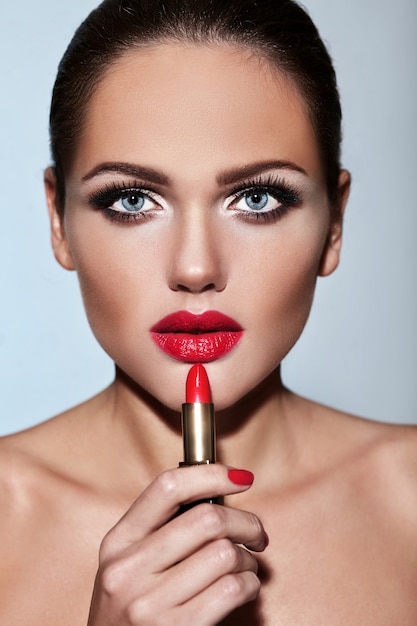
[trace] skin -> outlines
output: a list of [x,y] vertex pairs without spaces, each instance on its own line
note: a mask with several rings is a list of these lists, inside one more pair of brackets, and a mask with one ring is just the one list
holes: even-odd
[[[163,624],[291,625],[416,624],[417,618],[416,582],[417,436],[413,428],[372,423],[314,404],[287,391],[280,382],[279,363],[298,338],[309,313],[317,276],[326,276],[337,268],[341,246],[342,216],[349,189],[348,172],[341,172],[339,218],[332,220],[315,138],[302,98],[290,81],[246,51],[222,47],[195,47],[176,44],[129,52],[109,69],[90,102],[79,146],[67,178],[67,198],[63,222],[56,211],[54,172],[47,170],[45,177],[54,253],[63,267],[77,271],[89,321],[98,340],[117,363],[116,381],[94,399],[28,431],[5,438],[1,443],[0,531],[7,540],[2,547],[0,622],[10,624],[93,626]],[[236,319],[244,329],[243,339],[227,356],[206,365],[217,410],[219,465],[176,469],[182,449],[178,415],[189,365],[168,357],[153,343],[148,329],[167,314],[184,308],[197,313],[214,308]],[[265,169],[257,177],[275,176],[297,189],[301,200],[278,220],[255,221],[231,200],[231,186],[218,181],[229,170],[277,159],[293,165]],[[96,170],[109,161],[153,168],[170,182],[151,186],[158,195],[146,219],[138,222],[116,223],[90,205],[88,197],[110,184],[132,185],[132,175]],[[225,506],[202,505],[175,517],[179,504],[215,495],[225,495]],[[249,469],[257,476],[253,485],[235,485],[228,476],[227,465]]]

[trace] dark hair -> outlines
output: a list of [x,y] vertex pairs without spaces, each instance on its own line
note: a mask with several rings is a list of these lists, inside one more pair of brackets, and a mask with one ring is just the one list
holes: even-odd
[[294,0],[104,0],[87,18],[77,30],[60,63],[53,92],[50,116],[51,151],[57,179],[57,201],[59,209],[63,212],[65,201],[65,173],[70,165],[83,124],[84,113],[95,88],[111,64],[130,48],[156,44],[163,41],[206,43],[227,43],[251,49],[269,60],[292,80],[305,100],[315,132],[326,179],[328,196],[332,207],[338,208],[338,177],[340,169],[341,109],[335,74],[332,62],[315,26],[305,11]]

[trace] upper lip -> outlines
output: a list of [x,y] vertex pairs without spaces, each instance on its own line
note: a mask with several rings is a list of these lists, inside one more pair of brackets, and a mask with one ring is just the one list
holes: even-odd
[[212,310],[206,311],[200,314],[195,314],[185,310],[181,310],[170,314],[159,321],[151,328],[151,332],[162,333],[180,333],[201,334],[219,331],[228,332],[238,332],[243,330],[240,324],[230,317],[220,312]]

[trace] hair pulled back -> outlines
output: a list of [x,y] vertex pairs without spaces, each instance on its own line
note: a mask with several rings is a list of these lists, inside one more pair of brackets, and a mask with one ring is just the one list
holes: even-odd
[[332,62],[315,26],[305,11],[292,0],[104,0],[86,19],[77,30],[60,63],[53,91],[50,118],[51,153],[57,180],[57,205],[63,213],[65,202],[65,174],[70,166],[82,130],[85,111],[97,85],[109,67],[129,49],[165,42],[187,42],[199,44],[223,43],[248,48],[270,61],[295,84],[305,101],[315,132],[326,179],[328,196],[332,206],[337,208],[341,133],[341,109],[335,74]]

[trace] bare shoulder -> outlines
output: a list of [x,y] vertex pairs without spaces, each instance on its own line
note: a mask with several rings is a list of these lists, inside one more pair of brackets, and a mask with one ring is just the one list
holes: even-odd
[[372,423],[366,427],[374,431],[374,440],[364,460],[364,467],[368,477],[367,485],[374,494],[375,505],[380,506],[396,522],[400,525],[404,532],[406,525],[417,540],[417,427],[410,425],[400,425]]
[[[101,397],[97,396],[90,401],[30,429],[0,439],[0,534],[8,540],[3,542],[0,551],[2,566],[0,570],[0,588],[7,591],[9,604],[14,607],[21,593],[23,563],[31,585],[42,576],[55,576],[50,585],[56,584],[63,571],[48,569],[47,565],[55,556],[74,567],[74,571],[94,570],[98,546],[103,536],[120,516],[119,509],[114,507],[107,486],[108,473],[103,472],[99,461],[106,455],[100,453],[96,415],[100,410]],[[99,448],[98,454],[94,455],[95,446]],[[5,602],[3,596],[0,605]]]
[[40,475],[45,479],[64,471],[65,459],[68,455],[71,448],[71,437],[67,438],[71,431],[70,426],[72,419],[77,413],[77,409],[74,409],[21,432],[0,438],[0,495],[13,494],[29,482],[35,482]]
[[35,426],[15,434],[0,438],[0,468],[5,471],[0,473],[0,481],[18,475],[40,471],[46,474],[54,475],[58,477],[76,480],[81,477],[85,462],[88,461],[98,437],[98,425],[102,419],[106,407],[108,390],[107,389],[85,402]]
[[384,423],[361,418],[312,403],[311,414],[320,426],[319,431],[327,433],[322,439],[327,447],[327,458],[331,460],[331,465],[353,488],[357,497],[365,508],[369,507],[374,515],[379,510],[386,518],[399,523],[402,529],[408,524],[413,533],[417,537],[417,446],[417,426]]
[[91,400],[36,426],[15,434],[0,438],[0,505],[2,513],[0,517],[0,532],[5,531],[5,526],[10,525],[14,530],[13,534],[22,533],[26,527],[32,532],[38,522],[42,524],[48,515],[50,519],[54,509],[54,503],[58,503],[55,508],[62,507],[63,499],[77,497],[90,489],[94,481],[89,481],[92,455],[90,450],[92,437],[88,435],[89,430],[94,429],[94,424],[89,425],[88,417],[100,403],[100,395]]
[[340,421],[339,427],[341,436],[348,446],[353,445],[354,449],[358,450],[359,456],[364,462],[370,472],[383,470],[384,480],[395,479],[399,474],[402,480],[417,481],[417,426],[378,422],[330,410],[330,419],[334,413]]
[[2,567],[0,573],[0,586],[10,594],[12,593],[14,577],[21,567],[22,562],[35,552],[33,546],[39,545],[50,531],[52,519],[56,519],[57,508],[55,503],[59,502],[63,482],[59,475],[58,464],[54,464],[53,454],[43,454],[43,446],[53,448],[54,438],[51,434],[51,425],[41,425],[18,434],[0,438],[0,532],[2,537],[7,537],[7,542],[2,542],[1,553]]
[[71,438],[67,439],[65,434],[69,432],[69,424],[78,411],[75,409],[19,433],[0,438],[0,505],[2,512],[0,520],[0,529],[4,529],[4,525],[10,524],[21,529],[26,525],[30,526],[42,513],[46,504],[45,499],[53,497],[54,491],[65,482],[71,483],[71,474],[66,468],[70,466],[68,462],[71,448]]
[[[98,464],[93,454],[97,427],[95,416],[100,408],[100,399],[96,398],[28,430],[0,439],[0,534],[3,538],[0,549],[0,622],[10,624],[30,623],[49,624],[66,623],[69,614],[72,623],[86,623],[85,611],[88,605],[95,573],[99,545],[104,535],[120,516],[119,511],[113,508],[102,485],[105,480],[99,481],[93,466]],[[75,606],[67,600],[76,595],[81,601]],[[45,605],[52,609],[49,618],[45,614]]]
[[331,442],[338,454],[344,450],[348,453],[362,452],[369,460],[388,453],[397,455],[417,470],[417,425],[405,425],[390,423],[367,419],[343,412],[303,398],[296,398],[321,439],[327,443]]

